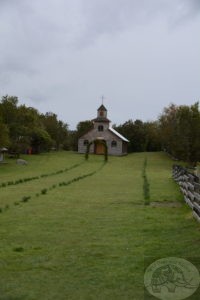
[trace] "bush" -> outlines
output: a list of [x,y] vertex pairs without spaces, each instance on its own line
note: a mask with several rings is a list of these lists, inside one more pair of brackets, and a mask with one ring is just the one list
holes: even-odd
[[22,202],[28,202],[31,197],[32,196],[24,196],[21,201]]
[[24,248],[22,247],[17,247],[13,248],[13,251],[18,252],[23,252],[24,250]]
[[47,189],[45,188],[41,190],[41,194],[44,195],[47,193]]

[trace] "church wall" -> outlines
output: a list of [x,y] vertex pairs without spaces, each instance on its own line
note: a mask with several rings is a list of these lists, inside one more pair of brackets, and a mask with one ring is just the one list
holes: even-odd
[[[78,152],[81,153],[86,153],[87,147],[87,145],[84,145],[84,141],[85,139],[86,138],[82,139],[83,138],[79,139],[78,144]],[[92,144],[90,148],[90,153],[94,153],[94,145]],[[89,141],[90,143],[90,140]]]
[[[122,155],[122,141],[118,139],[114,138],[116,139],[112,139],[107,141],[108,150],[108,154],[111,155]],[[112,146],[112,141],[115,140],[117,142],[117,146],[113,147]]]

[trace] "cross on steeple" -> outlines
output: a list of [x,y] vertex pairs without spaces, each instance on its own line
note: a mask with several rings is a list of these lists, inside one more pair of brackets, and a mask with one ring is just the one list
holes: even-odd
[[101,98],[102,100],[102,105],[104,105],[104,100],[105,98],[103,94]]

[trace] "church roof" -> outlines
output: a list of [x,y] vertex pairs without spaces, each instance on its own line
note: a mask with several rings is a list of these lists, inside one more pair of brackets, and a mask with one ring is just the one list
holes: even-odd
[[104,123],[109,122],[111,121],[107,118],[105,117],[98,117],[94,119],[91,121],[96,122],[103,122]]
[[124,136],[119,133],[114,129],[111,127],[109,127],[109,130],[114,134],[124,141],[127,142],[129,142],[129,140],[124,137]]
[[98,112],[100,110],[107,111],[107,110],[103,104],[98,108]]

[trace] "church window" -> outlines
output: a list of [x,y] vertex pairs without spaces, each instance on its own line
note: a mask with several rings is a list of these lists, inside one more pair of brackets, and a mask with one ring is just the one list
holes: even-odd
[[104,129],[103,125],[99,125],[98,127],[98,131],[103,131]]
[[111,147],[117,147],[117,143],[114,139],[111,143]]
[[104,116],[104,112],[102,111],[100,111],[100,116],[103,117]]
[[90,143],[89,142],[88,140],[84,140],[84,146],[86,146]]

